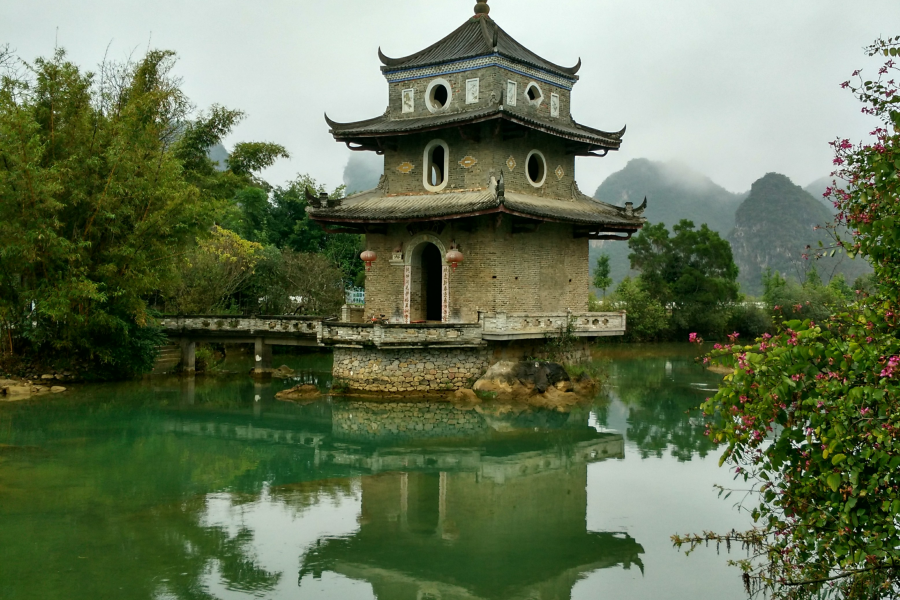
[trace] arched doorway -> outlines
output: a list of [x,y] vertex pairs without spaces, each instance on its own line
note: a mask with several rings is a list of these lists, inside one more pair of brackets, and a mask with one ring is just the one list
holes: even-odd
[[414,323],[429,322],[443,322],[444,304],[445,289],[443,256],[441,248],[438,243],[422,240],[412,248],[409,265],[406,274],[405,292],[406,297],[404,301],[408,322]]
[[442,259],[439,249],[433,244],[424,244],[421,260],[422,276],[422,289],[423,311],[426,321],[442,321]]

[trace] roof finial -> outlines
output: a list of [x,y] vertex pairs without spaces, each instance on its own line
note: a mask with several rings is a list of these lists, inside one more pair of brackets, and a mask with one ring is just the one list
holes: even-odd
[[490,8],[487,4],[488,0],[477,0],[477,4],[475,6],[474,11],[476,15],[482,15],[482,14],[486,15],[490,13]]

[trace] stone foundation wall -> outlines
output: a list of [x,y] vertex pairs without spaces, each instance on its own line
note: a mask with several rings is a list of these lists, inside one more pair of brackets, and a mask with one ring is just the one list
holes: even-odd
[[[519,361],[528,358],[547,359],[551,357],[542,339],[490,343],[486,348],[417,348],[407,349],[347,348],[335,347],[334,352],[333,377],[346,382],[352,390],[380,392],[415,392],[448,391],[470,388],[473,383],[484,374],[490,365],[503,360]],[[591,360],[590,342],[586,340],[577,340],[569,352],[555,358],[558,362],[574,364]]]
[[448,403],[420,402],[394,402],[382,403],[360,402],[343,402],[334,405],[332,413],[332,432],[336,439],[344,441],[400,441],[410,439],[466,437],[487,431],[488,427],[483,417],[474,410],[459,409]]
[[334,348],[333,378],[345,381],[351,389],[381,392],[413,392],[450,391],[467,388],[485,372],[489,365],[489,350],[481,348],[443,349],[420,348],[396,350],[369,348]]

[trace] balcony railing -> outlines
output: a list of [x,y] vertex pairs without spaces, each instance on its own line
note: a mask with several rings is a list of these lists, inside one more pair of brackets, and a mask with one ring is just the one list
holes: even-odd
[[625,333],[626,317],[624,312],[544,313],[498,313],[480,313],[479,320],[483,326],[483,339],[493,341],[519,339],[531,339],[557,335],[571,327],[571,333],[577,337],[617,336]]
[[480,323],[462,324],[443,323],[423,324],[366,324],[329,322],[321,324],[318,342],[323,345],[358,347],[366,346],[389,347],[395,348],[440,346],[445,347],[475,347],[483,345],[482,336],[482,327]]

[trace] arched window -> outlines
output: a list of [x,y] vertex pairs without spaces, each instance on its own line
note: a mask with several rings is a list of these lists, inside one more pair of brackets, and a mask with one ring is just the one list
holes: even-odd
[[431,81],[426,89],[425,98],[426,102],[426,106],[430,112],[437,112],[445,110],[449,107],[452,97],[452,88],[447,80],[441,78]]
[[445,188],[448,182],[449,176],[449,149],[447,145],[443,140],[438,139],[430,142],[425,149],[423,161],[424,168],[423,173],[424,178],[423,182],[424,186],[428,191],[437,192]]
[[544,184],[546,177],[546,161],[544,156],[539,150],[532,150],[528,155],[526,161],[526,175],[530,184],[535,187],[540,187]]

